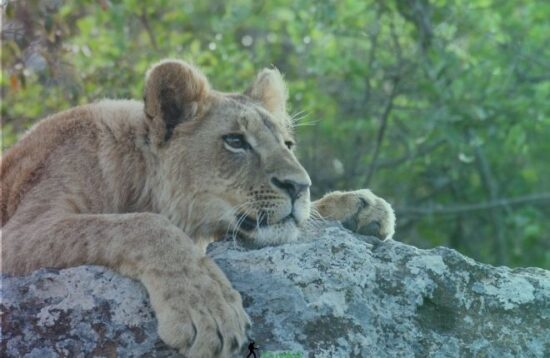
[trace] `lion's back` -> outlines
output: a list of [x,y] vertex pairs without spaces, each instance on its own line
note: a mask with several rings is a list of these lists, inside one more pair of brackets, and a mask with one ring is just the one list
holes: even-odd
[[14,146],[4,153],[0,163],[0,223],[2,227],[10,218],[27,192],[39,182],[46,168],[50,155],[60,146],[69,139],[81,136],[83,132],[93,136],[95,130],[89,106],[81,106],[55,114],[40,121],[21,138]]

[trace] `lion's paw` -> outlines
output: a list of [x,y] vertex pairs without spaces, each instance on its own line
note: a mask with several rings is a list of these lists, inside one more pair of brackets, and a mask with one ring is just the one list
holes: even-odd
[[352,231],[365,235],[375,236],[383,240],[392,237],[395,231],[395,215],[391,205],[381,198],[375,195],[368,189],[345,192],[337,191],[326,194],[323,198],[314,203],[317,210],[321,216],[325,218],[339,221],[347,228]]
[[195,272],[193,279],[180,282],[174,277],[167,281],[171,285],[163,289],[160,284],[158,290],[151,292],[151,300],[157,316],[159,335],[164,342],[173,347],[178,348],[185,357],[231,357],[238,353],[247,342],[247,331],[250,327],[251,322],[242,305],[242,301],[239,293],[235,291],[216,265],[210,259],[206,258],[201,261],[199,273]]

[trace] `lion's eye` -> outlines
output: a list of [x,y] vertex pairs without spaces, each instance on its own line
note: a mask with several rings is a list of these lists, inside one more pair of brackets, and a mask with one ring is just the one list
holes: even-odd
[[292,150],[295,144],[294,142],[290,141],[285,141],[285,144],[289,150]]
[[251,149],[251,148],[250,144],[246,141],[243,135],[239,134],[230,134],[222,136],[225,143],[229,147],[231,147],[228,149],[240,149],[247,150]]

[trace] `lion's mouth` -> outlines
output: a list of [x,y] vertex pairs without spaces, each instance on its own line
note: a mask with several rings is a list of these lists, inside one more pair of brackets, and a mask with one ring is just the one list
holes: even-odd
[[263,214],[265,213],[260,213],[258,217],[254,218],[245,214],[241,214],[237,216],[237,223],[239,223],[239,228],[244,230],[247,231],[251,231],[257,228],[258,227],[263,227],[268,225],[267,219],[267,215]]
[[293,213],[291,213],[282,219],[274,223],[269,224],[267,218],[267,214],[261,212],[256,218],[249,216],[245,214],[241,214],[237,215],[237,223],[239,223],[239,228],[245,231],[251,231],[258,228],[270,226],[280,224],[285,224],[290,221],[292,221],[297,225],[297,221]]

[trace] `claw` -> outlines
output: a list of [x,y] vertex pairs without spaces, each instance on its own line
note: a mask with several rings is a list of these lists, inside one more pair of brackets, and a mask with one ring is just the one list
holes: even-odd
[[373,249],[378,247],[379,245],[383,243],[383,241],[378,238],[374,236],[363,236],[362,239],[369,244],[373,245]]
[[220,344],[217,348],[215,352],[216,355],[218,355],[222,352],[224,345],[224,340],[223,336],[218,328],[216,332],[217,335],[220,342]]
[[360,233],[369,236],[375,236],[380,239],[380,234],[381,226],[379,222],[378,221],[374,221],[365,226],[360,229]]
[[232,340],[230,348],[232,352],[238,350],[239,348],[239,343],[237,338],[235,336]]
[[194,322],[192,322],[193,334],[193,336],[191,340],[191,346],[195,343],[197,336],[197,328]]
[[353,232],[356,232],[358,224],[357,215],[354,215],[342,223],[343,227]]

